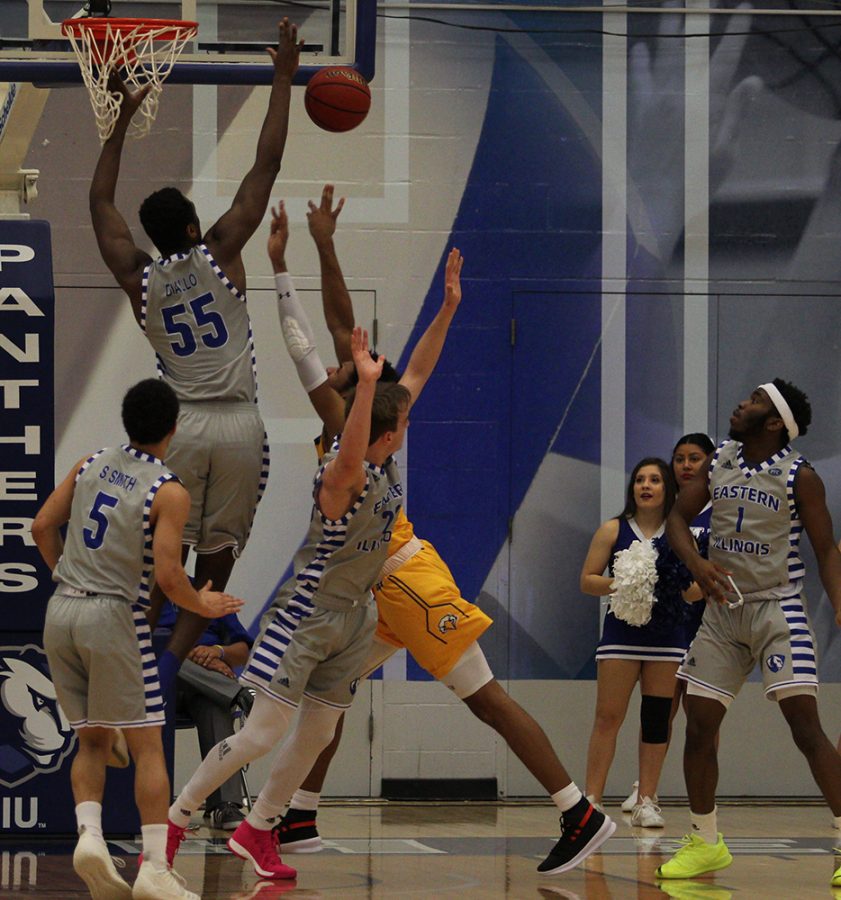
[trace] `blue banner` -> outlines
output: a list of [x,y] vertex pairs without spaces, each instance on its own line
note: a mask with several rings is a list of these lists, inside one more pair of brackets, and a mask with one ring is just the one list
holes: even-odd
[[54,300],[50,232],[47,221],[0,220],[0,398],[3,414],[0,429],[0,596],[3,631],[41,632],[46,604],[52,591],[51,576],[31,538],[31,521],[54,487]]

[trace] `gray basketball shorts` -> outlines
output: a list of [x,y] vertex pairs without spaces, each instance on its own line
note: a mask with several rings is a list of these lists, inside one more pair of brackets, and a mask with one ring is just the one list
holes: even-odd
[[211,553],[230,546],[237,557],[246,545],[258,503],[262,496],[268,478],[269,452],[264,426],[256,405],[248,402],[208,402],[182,402],[176,430],[165,461],[191,494],[191,509],[183,540],[199,553]]
[[303,695],[334,708],[347,709],[352,702],[377,624],[377,606],[372,601],[341,611],[335,611],[316,607],[311,615],[300,620],[293,631],[280,620],[280,608],[265,619],[240,680],[289,705],[297,706]]
[[142,609],[122,598],[100,595],[73,597],[56,593],[48,603],[44,631],[44,646],[60,706],[73,728],[96,726],[125,728],[163,725],[164,709],[149,627]]
[[699,630],[688,650],[676,677],[720,697],[726,706],[735,696],[756,665],[760,665],[766,696],[772,700],[780,690],[786,694],[814,693],[818,684],[817,671],[816,642],[807,616],[805,598],[801,593],[781,600],[763,600],[748,602],[735,610],[716,604],[708,604]]

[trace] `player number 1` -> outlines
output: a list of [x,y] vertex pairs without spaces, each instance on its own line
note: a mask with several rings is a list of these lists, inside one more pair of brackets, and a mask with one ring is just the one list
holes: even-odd
[[742,526],[744,515],[744,507],[739,506],[738,509],[738,515],[736,525],[736,532],[739,533],[742,531]]

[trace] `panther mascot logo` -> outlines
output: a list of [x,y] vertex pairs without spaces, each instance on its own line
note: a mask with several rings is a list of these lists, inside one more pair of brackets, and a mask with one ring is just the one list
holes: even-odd
[[455,631],[458,624],[458,620],[456,616],[451,614],[447,614],[440,619],[437,626],[440,633],[444,634],[448,631]]
[[46,653],[35,645],[28,644],[20,647],[0,647],[0,784],[11,789],[40,774],[49,773],[58,770],[75,745],[75,735],[58,703],[55,688],[48,674]]

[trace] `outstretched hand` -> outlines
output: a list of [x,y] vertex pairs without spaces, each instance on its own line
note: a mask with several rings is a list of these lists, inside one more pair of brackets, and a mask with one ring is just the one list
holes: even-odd
[[284,202],[282,199],[276,208],[272,206],[271,211],[272,218],[267,248],[269,257],[272,263],[275,272],[286,272],[285,252],[289,236],[289,224]]
[[199,600],[202,608],[200,614],[207,618],[218,618],[229,614],[238,612],[244,604],[244,600],[225,593],[212,590],[212,581],[208,581],[198,592]]
[[280,74],[288,77],[290,81],[298,69],[300,53],[304,44],[303,39],[298,40],[298,25],[289,23],[288,18],[284,17],[278,26],[279,32],[277,48],[267,47],[266,49],[270,56],[274,65],[276,74]]
[[351,338],[351,349],[355,366],[358,374],[360,383],[376,383],[381,374],[385,360],[384,356],[380,354],[375,361],[369,352],[368,332],[357,325],[353,331]]
[[328,242],[335,232],[337,219],[345,203],[345,197],[340,198],[334,210],[333,201],[334,187],[331,183],[323,187],[320,206],[316,206],[312,200],[308,201],[309,210],[307,216],[310,233],[317,245]]
[[146,85],[135,92],[131,91],[115,69],[111,69],[108,79],[108,92],[120,98],[120,118],[128,122],[141,105],[152,88],[151,84]]
[[463,258],[457,248],[453,248],[450,252],[447,261],[445,271],[445,288],[444,305],[447,306],[457,307],[461,301],[462,293],[460,278],[463,262]]

